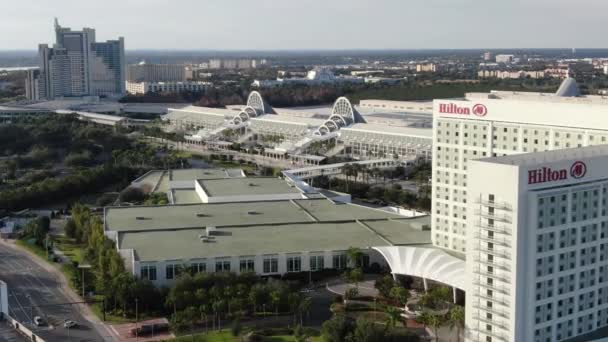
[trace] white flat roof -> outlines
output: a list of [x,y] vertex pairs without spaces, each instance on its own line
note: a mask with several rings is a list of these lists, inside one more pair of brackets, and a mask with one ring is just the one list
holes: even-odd
[[374,133],[382,134],[397,135],[401,136],[405,135],[410,136],[432,139],[432,128],[422,128],[410,127],[394,126],[374,124],[365,124],[359,123],[353,125],[349,127],[343,128],[340,130],[345,131],[351,130],[354,131]]
[[477,161],[490,162],[498,164],[516,165],[520,166],[541,165],[548,163],[571,160],[574,159],[585,159],[590,157],[603,156],[608,156],[608,145],[596,145],[594,146],[580,147],[554,150],[550,151],[527,153],[496,157],[482,158]]

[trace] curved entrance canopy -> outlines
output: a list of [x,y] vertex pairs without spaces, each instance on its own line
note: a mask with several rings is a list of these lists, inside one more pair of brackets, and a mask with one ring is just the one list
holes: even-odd
[[465,278],[465,261],[436,248],[401,246],[389,246],[385,247],[372,247],[382,255],[389,265],[393,274],[406,275],[414,276],[433,280],[459,289],[464,291],[466,283]]

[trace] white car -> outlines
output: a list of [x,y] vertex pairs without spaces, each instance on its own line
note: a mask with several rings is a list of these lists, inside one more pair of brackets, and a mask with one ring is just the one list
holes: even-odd
[[65,320],[63,324],[64,328],[72,328],[78,325],[77,324],[77,323],[71,320]]
[[34,324],[37,326],[42,326],[44,323],[43,319],[39,316],[35,316],[34,319]]

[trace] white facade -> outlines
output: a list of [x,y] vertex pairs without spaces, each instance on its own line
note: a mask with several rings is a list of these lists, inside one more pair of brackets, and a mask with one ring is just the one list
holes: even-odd
[[433,192],[432,207],[433,243],[437,246],[460,252],[466,252],[467,222],[467,160],[485,157],[499,156],[602,144],[608,143],[608,121],[605,116],[608,111],[608,99],[597,96],[577,97],[560,97],[550,94],[497,92],[479,94],[477,93],[467,94],[465,100],[435,100],[434,105],[433,144]]
[[126,82],[126,86],[128,94],[143,94],[151,92],[155,92],[159,93],[166,92],[172,92],[176,93],[186,91],[199,92],[214,85],[210,82],[196,82],[192,81],[190,82]]
[[[161,260],[153,262],[141,262],[133,259],[133,274],[141,278],[150,280],[157,286],[171,286],[177,278],[175,271],[181,267],[198,267],[198,272],[231,272],[239,274],[252,272],[261,276],[278,276],[290,273],[313,271],[319,271],[323,269],[344,269],[349,261],[345,250],[330,251],[309,251],[269,254],[261,253],[257,255],[237,256],[226,256],[184,260],[180,259],[170,260]],[[385,265],[386,261],[380,254],[369,251],[369,262]],[[318,262],[322,267],[315,267],[311,262]],[[155,276],[151,278],[150,273],[154,272]],[[323,261],[318,261],[317,257]]]
[[466,270],[468,281],[466,308],[467,341],[522,341],[549,342],[566,340],[608,326],[608,203],[606,198],[608,191],[608,146],[594,146],[556,151],[483,159],[469,162],[467,255]]
[[495,59],[496,63],[502,63],[509,64],[513,62],[514,60],[514,55],[504,54],[498,54],[500,55],[496,55]]
[[127,80],[134,83],[147,82],[182,82],[186,81],[186,69],[184,65],[174,64],[157,64],[139,63],[141,64],[128,65],[128,71]]

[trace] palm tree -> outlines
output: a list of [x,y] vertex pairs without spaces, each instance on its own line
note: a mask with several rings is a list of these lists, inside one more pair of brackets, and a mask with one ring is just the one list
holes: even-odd
[[434,332],[436,342],[438,339],[438,329],[441,325],[443,322],[441,317],[437,314],[428,311],[424,311],[423,313],[419,315],[416,319],[417,322],[424,325],[425,329],[427,327],[432,327]]
[[345,176],[346,180],[346,191],[348,194],[349,190],[349,177],[355,175],[353,165],[348,163],[342,166],[342,172]]
[[289,304],[294,316],[293,315],[294,320],[293,321],[295,326],[297,320],[297,316],[300,305],[302,301],[302,296],[298,293],[290,293],[288,297],[288,300]]
[[450,329],[457,328],[457,341],[459,342],[460,340],[460,335],[461,331],[464,327],[464,323],[465,315],[464,309],[462,306],[456,305],[450,311],[449,315],[449,319]]
[[311,297],[304,297],[301,301],[298,309],[300,316],[300,326],[303,326],[303,313],[306,312],[308,317],[308,315],[309,311],[312,304],[312,300]]
[[399,302],[399,304],[405,306],[409,297],[409,292],[406,288],[399,286],[394,286],[390,291],[390,297],[395,300]]
[[401,311],[395,307],[391,306],[388,306],[385,311],[386,317],[386,324],[389,329],[391,329],[395,328],[396,324],[401,321]]
[[348,257],[354,268],[358,267],[361,260],[363,256],[363,253],[360,248],[352,246],[348,248],[347,253],[346,251]]
[[427,311],[423,311],[420,315],[417,316],[415,320],[420,324],[422,324],[425,328],[430,325],[430,320],[431,313]]
[[201,320],[204,320],[205,324],[205,333],[208,334],[208,314],[210,310],[210,308],[208,304],[203,304],[199,306],[199,311],[201,315]]
[[212,305],[215,316],[217,316],[218,328],[221,332],[221,315],[224,310],[225,306],[225,304],[224,300],[218,299],[220,300],[215,300]]
[[281,293],[277,290],[273,290],[270,294],[271,303],[272,303],[275,309],[275,317],[279,316],[278,315],[279,306],[281,299]]

